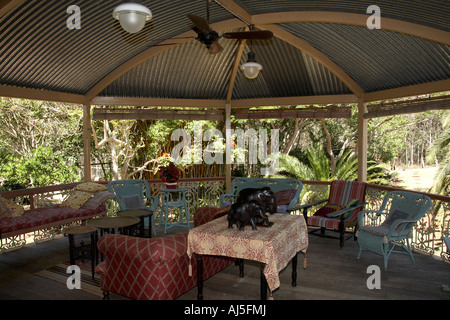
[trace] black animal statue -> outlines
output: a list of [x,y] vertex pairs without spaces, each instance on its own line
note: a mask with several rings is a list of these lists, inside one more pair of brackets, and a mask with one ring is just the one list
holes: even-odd
[[236,203],[243,203],[248,202],[254,200],[258,202],[262,206],[264,214],[268,212],[271,214],[277,212],[277,204],[275,195],[273,191],[268,187],[263,187],[261,188],[248,188],[241,190],[238,194],[237,198]]
[[259,203],[254,200],[248,202],[236,203],[232,204],[229,210],[227,218],[228,222],[228,228],[233,228],[234,222],[239,230],[243,230],[246,225],[250,223],[252,226],[252,230],[257,230],[255,217],[261,218],[265,217],[264,211]]

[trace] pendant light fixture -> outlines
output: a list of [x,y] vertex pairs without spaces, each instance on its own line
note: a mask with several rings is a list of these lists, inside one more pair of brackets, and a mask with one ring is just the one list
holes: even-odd
[[152,14],[150,10],[142,4],[133,2],[126,2],[116,7],[113,11],[113,17],[118,20],[119,20],[121,25],[124,30],[130,33],[135,33],[141,31],[145,25],[146,21],[148,21],[152,18]]
[[241,70],[243,70],[245,76],[249,79],[254,79],[258,76],[260,71],[263,69],[262,65],[256,62],[255,57],[255,53],[251,50],[248,54],[248,58],[246,63],[245,63],[241,66]]
[[[263,68],[261,64],[257,63],[255,59],[255,54],[252,50],[252,40],[250,40],[250,51],[248,54],[248,58],[246,63],[245,63],[241,66],[241,70],[243,71],[245,76],[249,79],[255,79]],[[250,31],[252,30],[252,26],[250,26]]]

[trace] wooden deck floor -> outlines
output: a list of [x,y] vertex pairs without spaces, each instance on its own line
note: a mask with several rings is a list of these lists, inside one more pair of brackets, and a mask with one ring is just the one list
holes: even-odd
[[[368,278],[367,267],[371,265],[382,266],[382,258],[370,252],[364,252],[360,260],[356,259],[358,245],[352,240],[347,240],[343,248],[339,248],[338,240],[310,235],[306,269],[302,268],[303,256],[299,254],[297,287],[290,286],[291,270],[290,264],[280,273],[281,287],[273,293],[274,300],[319,300],[323,299],[340,300],[392,299],[413,300],[417,299],[450,300],[450,293],[441,290],[441,284],[450,284],[450,265],[434,258],[416,253],[415,257],[416,263],[412,264],[408,256],[394,254],[390,257],[388,271],[381,270],[381,289],[368,289],[366,283]],[[45,243],[30,245],[22,249],[0,255],[0,299],[27,300],[97,300],[100,298],[81,290],[68,290],[64,284],[34,274],[39,271],[68,260],[68,238],[62,237]],[[260,273],[258,264],[246,261],[244,278],[238,278],[238,268],[232,265],[204,282],[204,300],[259,300]],[[196,299],[197,290],[194,288],[177,299],[182,300]],[[112,295],[111,300],[125,299],[124,297]]]

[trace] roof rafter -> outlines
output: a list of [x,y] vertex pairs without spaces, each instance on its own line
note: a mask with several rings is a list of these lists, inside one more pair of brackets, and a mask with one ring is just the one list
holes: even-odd
[[248,25],[252,25],[252,15],[250,14],[244,9],[233,1],[231,0],[213,0],[217,3],[223,7]]
[[[279,12],[255,15],[252,16],[252,20],[255,25],[271,24],[297,22],[314,22],[331,23],[353,25],[362,26],[366,26],[369,15],[365,14],[360,14],[340,12],[318,11],[294,11],[290,12]],[[450,46],[450,33],[442,30],[414,23],[388,18],[381,16],[381,27],[382,29],[414,36],[441,43]]]
[[308,43],[289,32],[286,31],[280,27],[275,25],[265,25],[263,29],[269,30],[273,32],[275,36],[297,48],[305,52],[325,66],[327,68],[349,87],[349,88],[356,96],[361,97],[364,95],[364,91],[343,69],[336,64],[328,57],[320,51],[308,44]]

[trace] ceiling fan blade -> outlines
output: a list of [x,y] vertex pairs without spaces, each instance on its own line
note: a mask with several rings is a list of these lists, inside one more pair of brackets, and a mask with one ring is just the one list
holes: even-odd
[[236,32],[232,32],[224,33],[221,37],[228,39],[236,39],[240,40],[241,39],[262,40],[267,40],[272,38],[274,34],[270,31],[266,31],[262,30],[260,31],[250,31]]
[[211,44],[209,50],[208,48],[208,53],[211,54],[216,54],[222,51],[223,51],[223,47],[216,41]]
[[187,14],[188,17],[192,22],[200,31],[201,32],[208,32],[211,30],[207,21],[203,18],[192,14]]

